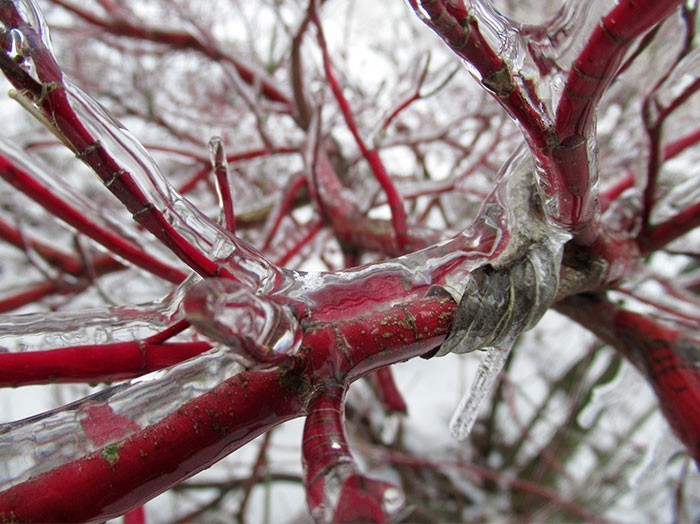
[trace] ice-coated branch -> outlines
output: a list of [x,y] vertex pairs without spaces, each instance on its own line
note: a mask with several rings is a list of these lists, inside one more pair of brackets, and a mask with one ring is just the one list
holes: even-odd
[[[542,107],[530,100],[527,92],[523,88],[518,66],[523,45],[514,25],[502,17],[487,18],[489,22],[503,26],[500,31],[492,32],[504,40],[494,43],[489,42],[482,30],[483,19],[475,15],[473,3],[448,0],[409,0],[409,4],[423,22],[435,32],[470,68],[482,85],[497,98],[509,113],[525,130],[534,147],[543,149],[548,144],[550,131],[547,115]],[[480,6],[478,13],[491,15],[495,14],[489,2],[477,2]]]
[[[135,220],[149,231],[194,270],[203,276],[232,276],[231,270],[236,272],[236,277],[255,287],[267,274],[269,268],[256,253],[251,259],[250,248],[208,219],[195,207],[179,195],[165,179],[149,155],[132,135],[112,118],[104,108],[74,85],[64,76],[51,50],[48,33],[41,30],[45,26],[39,12],[31,1],[27,0],[25,10],[34,13],[34,21],[27,21],[12,1],[0,5],[0,17],[5,23],[5,36],[11,32],[20,38],[22,55],[31,59],[33,67],[27,70],[6,67],[8,78],[18,88],[17,97],[35,116],[100,177],[104,184],[131,212]],[[15,46],[4,50],[11,63],[13,58],[9,54],[18,52]],[[245,270],[242,266],[241,259],[249,261]]]
[[603,94],[615,78],[626,52],[630,47],[636,38],[662,22],[683,4],[683,0],[670,0],[660,1],[652,0],[638,1],[626,0],[620,2],[603,17],[590,35],[570,70],[561,99],[557,108],[556,125],[557,133],[562,141],[571,136],[587,137],[594,122],[594,112]]
[[397,517],[404,507],[404,496],[397,487],[387,482],[365,476],[360,470],[351,455],[344,428],[344,405],[345,387],[338,383],[329,383],[310,404],[305,424],[302,449],[307,502],[313,519],[318,523],[345,522],[386,522]]
[[69,346],[48,350],[29,351],[9,353],[0,353],[0,365],[3,371],[0,380],[0,387],[15,387],[27,385],[83,382],[88,383],[113,382],[139,376],[174,365],[199,355],[211,349],[211,344],[203,341],[163,343],[156,344],[139,341],[128,341],[88,345]]
[[96,383],[117,381],[139,376],[177,364],[208,351],[213,346],[208,341],[183,339],[174,342],[169,340],[190,326],[181,319],[180,302],[187,286],[180,292],[176,292],[167,300],[135,307],[115,307],[104,310],[88,310],[78,313],[56,314],[49,318],[42,314],[26,314],[22,316],[0,317],[0,346],[4,347],[0,355],[0,387],[15,387],[23,385],[74,382]]
[[160,343],[170,339],[159,335],[167,332],[170,326],[177,325],[181,318],[180,304],[185,290],[190,285],[188,281],[164,299],[136,306],[117,306],[94,309],[87,308],[77,312],[55,312],[51,315],[40,313],[0,316],[0,345],[5,350],[0,355],[10,352],[45,350],[65,346],[67,340],[90,345],[130,340],[143,339],[153,343]]
[[184,272],[149,254],[116,232],[105,223],[94,204],[74,194],[69,193],[41,168],[20,151],[0,139],[0,175],[4,180],[36,201],[55,216],[59,218],[79,232],[86,235],[126,261],[174,283],[181,283],[186,276]]
[[220,220],[229,232],[235,234],[235,216],[234,201],[232,193],[232,179],[228,164],[224,150],[223,143],[220,137],[213,137],[209,142],[211,162],[215,177],[217,192],[219,197],[221,212],[221,216]]
[[[223,347],[177,365],[113,387],[61,409],[0,427],[0,471],[4,486],[0,493],[0,514],[13,515],[17,521],[45,521],[60,520],[96,522],[121,515],[217,461],[277,424],[304,414],[310,401],[339,375],[349,382],[385,365],[423,354],[444,340],[455,306],[454,300],[440,292],[332,323],[312,322],[306,326],[298,360],[291,369],[241,371],[238,357]],[[64,493],[68,484],[85,496],[85,504],[78,504]]]
[[[205,449],[210,461],[221,452],[222,429],[238,422],[237,431],[244,431],[246,410],[221,409],[221,395],[244,391],[238,378],[230,379],[240,371],[240,366],[221,352],[215,351],[163,371],[113,387],[60,410],[1,427],[0,466],[3,482],[0,494],[0,511],[22,521],[94,521],[119,515],[139,505],[138,499],[144,496],[132,494],[133,486],[149,483],[149,492],[153,494],[166,489],[173,479],[183,475],[198,448]],[[77,504],[64,494],[66,485],[79,486],[86,499],[86,504]],[[278,392],[279,401],[290,400],[284,392]],[[254,416],[276,407],[274,402]],[[227,411],[235,418],[225,420]],[[251,392],[258,386],[253,379]],[[250,439],[239,433],[244,441]]]
[[264,296],[258,295],[232,280],[226,279],[205,279],[187,290],[183,305],[187,320],[202,334],[212,340],[224,345],[247,367],[265,367],[274,366],[291,367],[301,342],[302,332],[297,319],[290,308],[276,303]]
[[558,310],[586,326],[598,336],[618,350],[639,369],[652,386],[664,413],[674,432],[688,449],[700,468],[700,341],[697,330],[688,331],[621,307],[602,296],[578,295],[567,298],[556,306]]
[[325,38],[322,25],[318,15],[316,0],[310,0],[310,6],[309,17],[315,24],[317,31],[317,37],[323,56],[324,69],[328,83],[340,109],[347,126],[363,156],[369,165],[373,174],[385,193],[391,211],[396,243],[399,249],[405,250],[409,247],[408,226],[403,201],[385,167],[377,150],[368,146],[360,135],[352,109],[344,94],[340,84],[333,69],[327,44]]
[[[552,219],[571,232],[578,243],[589,245],[596,240],[598,215],[595,116],[601,98],[615,78],[626,52],[635,40],[671,15],[682,4],[682,0],[633,2],[624,0],[602,16],[591,32],[579,31],[564,39],[553,38],[540,49],[528,47],[525,37],[516,25],[494,13],[490,2],[456,2],[449,0],[409,0],[409,4],[423,21],[444,40],[455,53],[468,64],[481,83],[519,124],[538,164],[541,189],[547,197]],[[582,48],[574,60],[558,65],[567,68],[558,73],[552,65],[542,61],[542,55],[556,57],[560,47],[576,48],[571,39],[576,39]],[[548,109],[545,99],[532,88],[539,83],[553,82],[556,75],[564,87],[555,106]],[[571,19],[580,12],[566,9],[560,21],[539,27],[544,34],[576,25]],[[489,23],[496,23],[502,27],[503,41],[494,44],[484,37],[483,27]],[[526,72],[523,66],[528,59],[538,65],[539,77],[532,71]],[[530,28],[528,32],[536,34],[538,28]]]
[[117,306],[99,310],[87,310],[75,313],[57,313],[47,318],[44,314],[27,314],[20,316],[0,317],[0,367],[4,370],[0,379],[0,387],[12,387],[33,384],[76,382],[94,383],[115,381],[138,376],[176,364],[201,354],[212,348],[210,343],[188,337],[174,341],[170,340],[190,326],[182,320],[181,303],[189,282],[165,300],[134,307]]

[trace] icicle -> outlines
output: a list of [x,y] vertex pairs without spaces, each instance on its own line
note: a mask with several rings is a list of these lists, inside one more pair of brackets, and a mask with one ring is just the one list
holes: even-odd
[[468,437],[480,412],[480,409],[494,385],[498,376],[503,369],[513,346],[515,340],[509,340],[499,345],[487,348],[480,362],[478,370],[470,389],[466,391],[456,409],[450,422],[449,427],[452,436],[458,440],[463,440]]
[[506,248],[495,257],[473,270],[462,284],[463,292],[450,333],[436,355],[440,356],[449,353],[465,353],[485,348],[489,348],[480,363],[474,383],[462,399],[450,423],[450,432],[460,441],[468,436],[483,404],[503,368],[517,336],[534,326],[549,308],[556,297],[563,246],[571,236],[541,216],[530,163],[525,155],[515,157],[509,170],[510,174],[499,191],[499,200],[508,216],[501,219],[500,226],[508,229],[509,239]]
[[461,440],[469,435],[483,402],[492,388],[498,375],[503,368],[516,338],[522,332],[534,326],[551,304],[556,295],[558,284],[558,269],[561,258],[561,238],[556,235],[538,244],[532,245],[521,259],[511,266],[498,269],[488,265],[475,271],[469,281],[455,318],[455,327],[440,351],[461,353],[487,347],[486,355],[482,358],[474,383],[462,399],[450,423],[450,430],[454,437]]

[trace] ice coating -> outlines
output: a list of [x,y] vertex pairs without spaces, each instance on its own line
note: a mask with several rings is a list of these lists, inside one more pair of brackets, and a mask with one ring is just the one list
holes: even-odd
[[[161,173],[146,151],[130,135],[124,139],[119,136],[127,131],[121,126],[115,127],[109,122],[113,120],[108,116],[102,119],[105,130],[118,137],[118,144],[123,154],[138,158],[143,157],[134,168],[133,174],[160,206],[165,217],[190,243],[215,260],[221,269],[228,269],[238,280],[252,289],[268,294],[273,293],[289,286],[291,282],[291,274],[270,264],[261,253],[227,229],[206,217],[184,197],[177,192],[163,177]],[[86,115],[87,120],[91,119],[90,115]],[[98,105],[99,111],[105,111]],[[217,154],[221,156],[222,150]]]
[[242,363],[250,367],[280,364],[297,351],[301,343],[302,331],[290,308],[275,303],[265,297],[256,294],[232,280],[220,279],[205,279],[187,291],[184,301],[184,308],[187,319],[201,334],[225,346],[240,359]]
[[504,340],[516,338],[520,333],[534,326],[551,305],[557,293],[562,244],[553,239],[546,239],[540,244],[534,244],[527,249],[524,259],[520,259],[514,264],[499,268],[495,267],[496,262],[481,267],[472,272],[468,279],[449,337],[443,344],[437,355],[444,355],[451,352],[464,353],[501,344]]
[[172,227],[192,246],[215,262],[220,269],[226,269],[235,274],[235,278],[252,289],[261,290],[271,294],[288,280],[285,272],[273,266],[254,248],[206,216],[188,200],[177,192],[166,179],[150,155],[136,139],[97,102],[74,86],[68,84],[66,88],[69,92],[76,111],[83,121],[91,123],[91,131],[105,149],[112,154],[135,180]]
[[491,1],[485,0],[468,0],[467,3],[469,11],[475,17],[479,19],[481,29],[492,42],[499,51],[499,55],[508,63],[512,70],[519,71],[522,67],[525,54],[522,40],[519,33],[520,29],[519,25],[508,19],[495,9]]
[[[20,28],[13,27],[9,27],[9,44],[8,55],[25,71],[34,79],[38,80],[36,67],[30,51],[31,43]],[[48,26],[42,12],[32,0],[12,0],[22,19],[37,30],[37,35],[45,47],[52,52],[51,40]]]
[[227,258],[236,248],[225,244],[219,240],[226,236],[221,228],[202,214],[198,209],[177,193],[167,181],[151,156],[143,147],[137,139],[100,104],[73,84],[69,79],[64,79],[65,87],[70,99],[72,107],[102,148],[119,163],[120,167],[132,176],[149,199],[166,217],[173,226],[178,231],[203,253],[218,258]]
[[108,459],[111,443],[125,439],[144,428],[154,424],[176,411],[178,407],[210,390],[242,370],[241,366],[228,351],[216,349],[167,369],[154,372],[130,381],[110,387],[100,392],[58,409],[19,421],[0,425],[0,484],[6,489],[72,461],[98,453]]
[[[500,256],[502,261],[520,256],[523,248],[529,246],[528,236],[523,234],[513,235],[511,230],[520,225],[526,225],[537,238],[556,232],[558,242],[563,242],[567,237],[559,229],[544,222],[534,222],[527,216],[533,199],[537,200],[532,163],[526,148],[520,147],[508,160],[499,173],[497,186],[486,199],[478,215],[470,225],[453,237],[421,250],[390,260],[335,272],[320,272],[298,273],[284,293],[315,308],[321,302],[326,304],[326,308],[340,307],[350,312],[356,300],[366,310],[371,302],[371,296],[385,294],[391,289],[401,285],[404,295],[408,289],[425,290],[434,285],[441,286],[458,301],[463,295],[468,277],[471,272]],[[360,291],[352,284],[359,279],[365,283]]]
[[182,315],[180,304],[185,291],[191,284],[189,280],[164,299],[137,306],[118,306],[74,312],[54,313],[48,317],[45,313],[36,313],[20,315],[0,315],[0,345],[6,351],[22,351],[43,350],[63,347],[68,344],[101,344],[123,340],[132,340],[153,335],[179,319]]
[[[178,263],[172,260],[171,254],[162,244],[152,237],[146,237],[139,233],[136,222],[126,221],[109,206],[99,205],[93,200],[87,198],[77,191],[71,191],[65,182],[50,173],[50,168],[37,159],[29,155],[4,138],[0,136],[0,156],[7,158],[14,165],[25,172],[33,181],[49,191],[55,200],[64,204],[66,209],[80,209],[80,217],[85,217],[90,224],[96,226],[107,233],[95,241],[104,245],[104,236],[116,243],[119,239],[135,246],[133,239],[138,239],[138,248],[147,250],[150,256],[154,256],[164,265],[173,266]],[[120,257],[125,263],[134,263],[129,258],[127,253],[120,252],[109,245],[113,254]],[[29,192],[26,187],[22,191]],[[8,178],[3,172],[3,178]],[[70,225],[77,227],[74,223]]]
[[18,7],[21,14],[27,21],[30,24],[37,29],[38,34],[46,48],[52,52],[53,52],[49,27],[42,12],[38,7],[34,0],[13,0]]
[[308,506],[314,521],[319,523],[336,522],[384,522],[397,520],[405,506],[405,496],[394,484],[365,475],[357,465],[350,451],[350,446],[345,434],[343,404],[346,386],[336,383],[328,386],[310,405],[304,428],[304,439],[302,447],[305,486]]
[[577,2],[566,2],[555,16],[542,26],[537,26],[536,31],[526,26],[522,30],[522,37],[539,74],[548,77],[548,81],[538,83],[539,96],[548,104],[550,112],[554,111],[564,88],[565,78],[563,73],[570,68],[572,62],[580,52],[583,44],[580,36],[589,33],[595,24],[599,23],[601,17],[607,9],[606,3],[595,0],[586,0]]
[[210,156],[210,161],[216,177],[216,186],[219,199],[220,213],[219,223],[224,225],[230,232],[235,232],[235,222],[233,197],[231,193],[233,182],[224,150],[223,141],[220,137],[216,136],[211,138],[208,145]]

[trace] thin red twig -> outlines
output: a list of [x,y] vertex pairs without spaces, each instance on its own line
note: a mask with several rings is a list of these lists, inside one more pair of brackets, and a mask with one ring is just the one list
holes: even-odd
[[314,0],[311,0],[310,16],[317,28],[317,37],[323,56],[324,68],[327,80],[347,125],[353,136],[355,141],[377,180],[386,194],[388,203],[392,214],[392,221],[399,249],[406,249],[409,245],[406,212],[403,206],[403,200],[386,170],[377,151],[368,147],[361,136],[350,105],[343,93],[341,86],[333,70],[330,56],[320,20],[317,13]]

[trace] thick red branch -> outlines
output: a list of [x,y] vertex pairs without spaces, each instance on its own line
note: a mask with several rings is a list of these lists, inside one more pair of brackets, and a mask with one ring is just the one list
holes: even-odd
[[700,467],[700,341],[689,336],[650,317],[626,310],[600,297],[579,295],[570,297],[557,305],[558,309],[583,325],[617,349],[636,366],[650,382],[659,400],[661,408],[675,433],[686,446]]
[[[0,513],[20,521],[77,521],[96,522],[124,514],[177,483],[209,466],[264,432],[285,421],[304,414],[307,403],[325,382],[345,376],[353,380],[374,369],[424,353],[441,342],[449,328],[456,306],[452,298],[436,295],[331,323],[311,323],[306,326],[302,350],[294,369],[242,372],[180,407],[177,411],[157,422],[82,458],[67,463],[0,492]],[[65,495],[66,490],[82,494],[83,503],[79,504]]]

